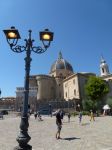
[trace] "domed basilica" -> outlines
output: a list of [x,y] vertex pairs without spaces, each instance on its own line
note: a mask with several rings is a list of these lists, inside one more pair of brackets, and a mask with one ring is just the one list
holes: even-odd
[[[61,52],[59,52],[59,55],[57,59],[51,66],[50,72],[49,75],[39,74],[41,75],[31,75],[29,81],[29,103],[31,107],[34,111],[38,109],[41,105],[41,107],[46,105],[52,105],[52,107],[56,108],[58,103],[60,106],[68,101],[70,101],[73,107],[74,106],[81,103],[81,102],[85,97],[84,87],[88,80],[89,76],[96,76],[96,74],[92,73],[85,73],[87,72],[81,73],[74,73],[72,65],[67,61],[64,59]],[[100,70],[100,74],[101,78],[109,82],[110,88],[111,89],[112,89],[112,85],[110,81],[111,79],[112,81],[112,74],[109,73],[109,69],[107,64],[105,60],[102,58],[101,57]],[[24,89],[23,87],[17,87],[16,90],[16,110],[19,110],[22,105],[23,101],[23,97]],[[108,95],[108,96],[112,96],[112,90],[111,90]]]

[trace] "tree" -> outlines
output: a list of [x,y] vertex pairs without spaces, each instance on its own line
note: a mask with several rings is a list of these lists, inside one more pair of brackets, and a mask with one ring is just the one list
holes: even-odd
[[93,110],[95,112],[97,110],[101,110],[102,108],[102,101],[94,101],[90,99],[83,99],[82,103],[83,107],[84,110],[88,111]]
[[108,101],[106,102],[110,107],[112,110],[112,97],[110,97],[106,100]]
[[87,85],[86,83],[85,88],[85,90],[88,98],[92,100],[92,101],[96,101],[100,99],[104,96],[109,92],[109,88],[107,83],[105,83],[107,82],[98,77],[92,76],[88,79]]
[[87,111],[94,110],[98,109],[97,108],[97,103],[96,102],[91,100],[92,99],[86,99],[82,101],[83,109]]

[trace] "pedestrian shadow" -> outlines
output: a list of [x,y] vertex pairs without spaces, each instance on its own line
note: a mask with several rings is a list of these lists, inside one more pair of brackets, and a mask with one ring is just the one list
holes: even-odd
[[90,125],[90,123],[82,123],[81,126],[85,126]]
[[70,141],[78,139],[82,139],[80,138],[75,137],[71,137],[69,138],[61,138],[61,140],[66,140]]
[[75,122],[77,121],[69,121],[71,122],[67,121],[63,121],[63,123],[66,123]]

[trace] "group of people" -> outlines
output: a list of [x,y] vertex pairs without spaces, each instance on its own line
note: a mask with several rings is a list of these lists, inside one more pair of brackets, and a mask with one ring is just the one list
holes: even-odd
[[[62,118],[63,114],[62,116],[62,111],[59,109],[56,114],[56,120],[57,130],[56,135],[56,139],[60,139],[61,138],[60,135],[62,127],[62,122],[63,116]],[[94,114],[92,110],[90,110],[90,121],[93,121],[91,120],[95,121]],[[78,116],[79,120],[79,124],[80,123],[82,122],[82,117],[83,115],[82,111],[80,111]],[[68,122],[70,122],[70,119],[71,115],[72,114],[68,113]]]
[[[90,110],[90,121],[95,121],[93,110]],[[82,111],[80,111],[79,114],[79,123],[83,122],[82,121]]]
[[[62,127],[62,120],[65,114],[64,113],[61,109],[58,109],[56,112],[56,120],[57,130],[56,135],[56,139],[60,139],[61,138],[60,135]],[[38,120],[41,121],[42,121],[42,118],[39,112],[35,112],[34,115],[34,116],[36,120],[38,116]],[[79,122],[81,125],[83,113],[81,112],[83,111],[79,111],[79,116],[78,114]],[[90,110],[90,121],[93,121],[91,120],[95,121],[94,116],[94,114],[92,110]],[[70,122],[71,114],[69,113],[67,114],[68,118],[68,122]]]

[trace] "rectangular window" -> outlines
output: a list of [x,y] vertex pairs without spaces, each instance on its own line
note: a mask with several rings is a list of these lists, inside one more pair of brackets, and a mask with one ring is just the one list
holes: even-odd
[[65,89],[68,85],[68,83],[65,83]]
[[66,93],[66,98],[67,96],[67,91]]
[[75,78],[73,81],[73,84],[75,84]]

